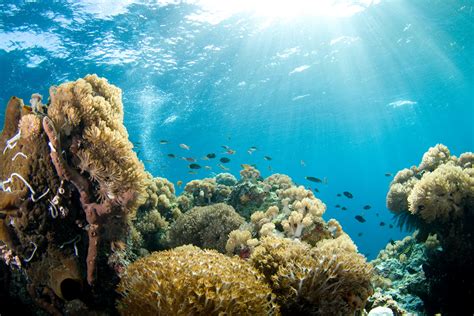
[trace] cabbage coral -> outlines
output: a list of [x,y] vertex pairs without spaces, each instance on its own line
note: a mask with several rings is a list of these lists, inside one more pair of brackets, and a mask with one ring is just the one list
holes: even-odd
[[279,315],[279,309],[274,300],[274,296],[261,275],[250,264],[236,257],[230,258],[211,250],[202,250],[193,246],[184,246],[168,251],[156,252],[129,265],[122,278],[117,290],[122,297],[118,304],[119,312],[123,315],[258,315]]

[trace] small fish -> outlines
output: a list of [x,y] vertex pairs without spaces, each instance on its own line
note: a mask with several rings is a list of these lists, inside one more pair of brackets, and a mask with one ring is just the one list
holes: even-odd
[[192,169],[201,169],[201,166],[199,164],[193,163],[189,165],[189,168]]
[[214,159],[216,156],[216,154],[214,153],[209,153],[205,156],[210,159]]
[[393,228],[393,225],[391,224],[389,224],[389,228]]
[[226,171],[228,171],[230,169],[221,164],[218,164],[218,167],[223,170]]
[[142,160],[144,161],[142,162],[149,163],[153,162],[153,160]]
[[186,150],[190,150],[190,146],[187,145],[183,143],[178,145],[180,146],[179,147]]
[[170,153],[166,155],[170,158],[175,158],[176,156],[174,154]]
[[196,162],[196,159],[191,157],[182,157],[180,158],[188,162]]
[[221,159],[220,157],[220,162],[225,163],[231,162],[230,161],[230,159],[226,157],[222,157]]
[[341,197],[341,194],[339,193],[335,196],[340,197]]
[[365,218],[364,217],[360,215],[356,215],[355,218],[356,220],[362,223],[366,222]]
[[338,204],[335,205],[336,208],[340,208],[340,205]]
[[392,239],[389,239],[389,243],[392,245],[396,244],[394,243],[396,242]]
[[379,213],[376,213],[376,216],[379,217]]
[[347,207],[344,206],[340,209],[343,210],[347,210]]
[[227,149],[226,152],[228,154],[232,155],[236,153],[236,151],[231,149]]
[[379,225],[381,226],[385,226],[386,225],[385,222],[382,221],[382,223],[381,221]]
[[300,160],[300,164],[303,168],[304,166],[305,168],[306,164],[304,160]]
[[270,166],[269,165],[267,169],[269,170],[267,171],[272,171],[272,167]]
[[195,175],[199,173],[198,172],[193,170],[188,171],[188,175],[189,174]]
[[386,178],[387,177],[391,177],[392,175],[392,173],[385,173]]
[[315,186],[314,191],[319,193],[320,192],[318,188],[317,189]]
[[362,208],[365,210],[367,210],[371,209],[371,206],[370,205],[366,205]]
[[183,187],[182,186],[183,182],[182,180],[178,180],[177,183],[176,183],[179,188]]
[[346,196],[348,198],[352,199],[353,198],[353,194],[347,191],[345,191],[343,192],[344,196]]
[[203,167],[207,170],[212,170],[212,167],[211,166],[207,166],[207,165]]
[[257,149],[257,147],[256,146],[252,146],[248,149],[252,151],[256,151]]
[[220,146],[226,150],[230,149],[230,147],[226,145],[222,145]]
[[160,140],[159,143],[163,145],[166,144],[168,144],[168,141],[163,139],[164,140]]
[[358,237],[360,237],[364,234],[361,232],[360,232],[358,233]]
[[249,150],[247,150],[248,155],[249,154],[253,154],[253,151]]
[[264,156],[264,159],[268,161],[271,161],[273,159],[269,156]]
[[305,179],[312,182],[318,183],[322,183],[322,180],[318,178],[310,176],[306,176]]

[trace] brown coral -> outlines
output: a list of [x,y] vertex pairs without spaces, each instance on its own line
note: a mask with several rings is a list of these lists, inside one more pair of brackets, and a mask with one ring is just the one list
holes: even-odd
[[183,246],[172,250],[154,253],[147,257],[138,260],[128,267],[118,287],[118,292],[123,296],[117,305],[121,315],[215,315],[219,314],[240,315],[279,315],[279,310],[274,301],[274,296],[260,274],[250,265],[241,259],[227,257],[212,250],[205,251],[193,246]]

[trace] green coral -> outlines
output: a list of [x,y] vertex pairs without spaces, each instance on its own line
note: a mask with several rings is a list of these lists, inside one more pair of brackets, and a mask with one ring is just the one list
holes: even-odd
[[236,229],[244,223],[244,219],[232,208],[234,207],[221,203],[200,207],[195,207],[190,210],[179,217],[171,226],[168,233],[168,242],[170,246],[174,247],[187,244],[192,244],[199,247],[204,248],[216,249],[220,252],[225,252],[225,247],[228,235],[232,230]]
[[154,253],[131,264],[127,268],[118,287],[118,291],[122,297],[118,303],[118,310],[123,315],[279,315],[279,309],[274,300],[274,296],[261,275],[250,264],[236,257],[230,258],[211,250],[202,250],[193,246],[183,246],[172,250]]

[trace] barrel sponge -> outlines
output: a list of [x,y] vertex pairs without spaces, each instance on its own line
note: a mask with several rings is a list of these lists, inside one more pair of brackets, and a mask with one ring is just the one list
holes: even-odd
[[436,146],[430,147],[428,151],[422,156],[422,161],[418,167],[419,170],[432,171],[442,164],[448,162],[450,158],[450,151],[445,145],[441,144],[437,144]]
[[308,315],[349,315],[363,308],[367,299],[372,293],[370,282],[372,267],[368,264],[363,256],[357,253],[357,249],[351,240],[345,233],[335,239],[329,239],[321,241],[313,248],[306,243],[295,240],[276,237],[272,236],[263,238],[250,257],[250,261],[257,269],[263,273],[270,284],[281,306],[283,312],[296,312]]
[[467,172],[470,168],[464,169],[451,163],[447,163],[439,166],[432,172],[423,175],[422,179],[416,184],[408,197],[409,211],[413,214],[417,214],[424,220],[429,223],[438,220],[445,222],[450,219],[458,218],[463,216],[465,210],[474,197],[474,178],[471,173]]
[[274,295],[259,272],[246,262],[236,257],[231,258],[212,250],[202,250],[196,247],[188,245],[167,251],[157,252],[140,259],[128,266],[118,286],[117,290],[122,296],[118,303],[118,310],[123,315],[279,315],[279,308],[275,302]]
[[188,244],[192,244],[199,247],[214,249],[223,253],[226,251],[226,243],[230,232],[236,229],[244,223],[244,219],[236,212],[232,206],[221,203],[200,207],[195,207],[182,215],[171,225],[168,236],[169,244],[173,247]]
[[386,200],[387,208],[397,213],[407,211],[408,209],[408,197],[416,183],[419,181],[417,177],[414,168],[409,169],[404,169],[398,172],[391,183],[389,191],[387,195]]
[[[88,176],[95,183],[99,200],[113,200],[126,192],[135,192],[139,198],[146,188],[147,176],[144,171],[144,167],[133,150],[133,145],[128,139],[128,134],[123,124],[123,106],[121,100],[121,90],[96,75],[88,75],[83,79],[62,84],[57,87],[51,87],[50,92],[51,102],[47,112],[64,141],[70,136],[76,143],[72,142],[75,156],[72,160],[73,166]],[[130,211],[134,212],[140,203],[140,199],[136,199],[129,206]]]

